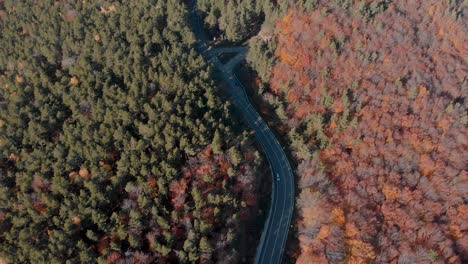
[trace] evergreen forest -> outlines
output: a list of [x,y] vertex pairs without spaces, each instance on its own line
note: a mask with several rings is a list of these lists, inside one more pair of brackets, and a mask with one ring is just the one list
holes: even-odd
[[0,263],[234,263],[245,257],[238,245],[246,243],[240,235],[243,223],[256,216],[256,173],[262,162],[253,144],[253,135],[244,130],[232,113],[230,104],[220,97],[212,77],[212,69],[194,49],[194,36],[187,22],[187,5],[182,1],[151,0],[133,1],[26,1],[1,0],[0,8]]

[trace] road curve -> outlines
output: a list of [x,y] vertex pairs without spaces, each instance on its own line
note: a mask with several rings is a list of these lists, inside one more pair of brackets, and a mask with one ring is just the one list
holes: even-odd
[[240,52],[244,55],[238,55],[224,66],[217,57],[218,52],[210,52],[208,39],[203,30],[203,26],[197,12],[195,0],[189,1],[190,16],[192,27],[197,40],[196,47],[197,51],[204,56],[206,60],[212,63],[220,73],[221,78],[229,85],[229,92],[230,98],[234,105],[239,111],[246,122],[255,132],[256,139],[262,148],[269,163],[272,174],[272,190],[271,205],[269,211],[256,252],[254,263],[259,264],[270,264],[281,263],[284,250],[287,239],[294,205],[294,179],[292,170],[288,160],[282,147],[271,130],[253,107],[246,92],[242,84],[235,75],[232,70],[236,63],[240,63],[246,52]]

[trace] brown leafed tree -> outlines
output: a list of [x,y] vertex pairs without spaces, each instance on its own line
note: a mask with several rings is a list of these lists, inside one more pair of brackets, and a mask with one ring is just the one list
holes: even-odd
[[286,16],[276,22],[278,31],[276,55],[279,61],[273,68],[269,92],[281,98],[287,105],[288,124],[296,124],[309,147],[320,147],[316,155],[309,159],[299,159],[299,183],[301,191],[298,201],[301,218],[298,222],[298,233],[301,250],[298,263],[459,263],[467,261],[468,243],[465,202],[468,188],[467,173],[468,144],[466,96],[467,49],[466,18],[460,17],[456,19],[450,16],[449,3],[442,1],[398,1],[386,4],[384,12],[376,13],[371,20],[351,10],[360,10],[357,4],[346,10],[321,0],[314,12],[306,13],[292,9]]

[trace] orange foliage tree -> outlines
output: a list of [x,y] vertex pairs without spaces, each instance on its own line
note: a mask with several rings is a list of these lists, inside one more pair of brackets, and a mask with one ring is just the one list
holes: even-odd
[[301,253],[297,263],[460,263],[468,260],[466,254],[468,248],[466,199],[468,186],[467,169],[467,109],[464,101],[466,96],[467,46],[466,22],[447,16],[448,3],[441,1],[396,0],[389,4],[386,10],[367,21],[351,11],[358,9],[357,5],[345,10],[320,0],[317,9],[309,13],[293,10],[276,24],[278,29],[276,57],[280,60],[273,69],[270,81],[271,91],[288,103],[288,124],[299,130],[311,149],[318,142],[324,142],[313,158],[299,159],[300,193],[298,204],[302,218],[297,222]]

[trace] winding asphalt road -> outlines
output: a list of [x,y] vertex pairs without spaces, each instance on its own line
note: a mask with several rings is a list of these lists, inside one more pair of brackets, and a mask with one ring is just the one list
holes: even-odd
[[[204,56],[206,60],[212,63],[220,73],[221,78],[229,87],[229,96],[234,105],[239,111],[246,122],[255,132],[256,139],[261,146],[269,163],[272,174],[272,199],[268,217],[265,223],[255,257],[255,264],[270,264],[281,263],[284,250],[287,239],[294,205],[294,182],[293,173],[288,160],[282,147],[271,130],[252,106],[243,86],[236,76],[233,72],[233,68],[244,59],[247,49],[244,47],[237,47],[218,49],[210,49],[208,39],[203,30],[203,25],[196,10],[196,0],[190,2],[190,17],[193,29],[197,39],[196,47],[198,52]],[[220,61],[217,56],[227,52],[239,52],[236,56],[224,65]]]

